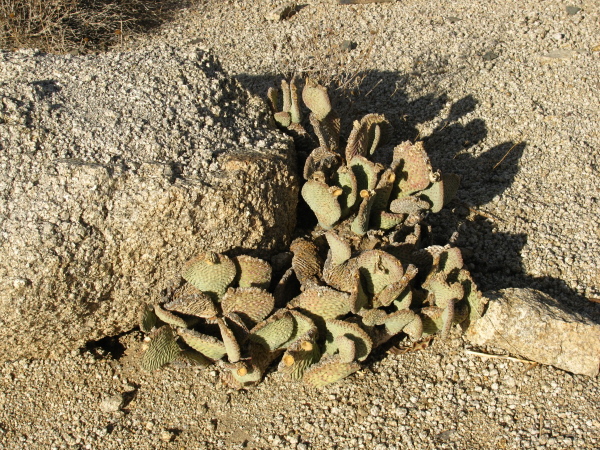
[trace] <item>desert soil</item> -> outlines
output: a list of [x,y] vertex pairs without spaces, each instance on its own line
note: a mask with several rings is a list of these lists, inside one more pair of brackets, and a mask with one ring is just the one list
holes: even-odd
[[[212,48],[226,70],[252,92],[262,94],[283,76],[309,74],[328,83],[346,134],[352,121],[369,112],[385,113],[395,127],[394,142],[423,139],[435,167],[463,176],[457,203],[432,222],[442,243],[456,230],[475,279],[482,290],[534,286],[600,323],[600,191],[598,180],[600,165],[600,5],[592,0],[551,1],[547,0],[415,0],[342,6],[331,0],[307,0],[292,17],[271,23],[263,17],[283,2],[241,1],[208,1],[182,12],[179,18],[151,35],[124,41],[122,51],[164,43]],[[490,359],[468,353],[469,345],[456,330],[446,342],[436,339],[426,349],[398,354],[382,351],[371,358],[360,372],[321,390],[313,390],[270,373],[258,387],[241,391],[230,391],[219,382],[217,370],[170,367],[149,374],[136,364],[142,337],[136,330],[74,352],[61,360],[16,360],[0,365],[0,448],[173,449],[253,448],[326,449],[377,449],[600,448],[599,380],[540,365],[499,358]]]

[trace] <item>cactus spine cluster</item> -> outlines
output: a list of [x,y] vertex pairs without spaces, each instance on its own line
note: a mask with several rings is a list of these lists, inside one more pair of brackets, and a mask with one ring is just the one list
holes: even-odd
[[[158,305],[143,305],[139,328],[149,335],[150,343],[142,359],[142,366],[149,371],[180,359],[203,367],[216,362],[222,370],[222,379],[231,387],[240,388],[260,382],[268,366],[278,359],[278,372],[317,388],[337,381],[359,370],[374,349],[400,333],[415,341],[436,333],[446,337],[454,324],[466,325],[482,316],[486,303],[464,265],[460,249],[450,246],[427,246],[424,242],[424,220],[428,214],[440,211],[455,195],[459,182],[459,177],[434,171],[422,143],[404,142],[394,148],[391,163],[386,167],[369,159],[391,137],[391,126],[383,115],[370,114],[355,122],[343,149],[341,145],[339,115],[333,110],[325,88],[307,79],[301,97],[310,112],[309,120],[319,144],[307,157],[303,172],[306,181],[301,191],[302,196],[317,218],[318,226],[310,233],[293,241],[290,248],[293,255],[291,266],[276,283],[272,278],[271,266],[265,261],[248,256],[231,257],[211,252],[203,253],[187,263],[182,273],[185,282],[168,294]],[[307,134],[302,124],[301,107],[296,82],[282,82],[282,90],[270,89],[268,93],[275,121],[305,143]]]

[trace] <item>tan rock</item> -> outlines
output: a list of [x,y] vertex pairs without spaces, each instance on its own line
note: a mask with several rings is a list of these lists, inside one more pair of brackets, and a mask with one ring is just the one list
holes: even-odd
[[528,289],[511,288],[485,294],[490,300],[485,315],[467,330],[466,337],[475,345],[488,345],[501,348],[509,352],[539,363],[551,365],[569,372],[591,376],[597,376],[600,369],[600,325],[570,310],[555,299],[539,291]]

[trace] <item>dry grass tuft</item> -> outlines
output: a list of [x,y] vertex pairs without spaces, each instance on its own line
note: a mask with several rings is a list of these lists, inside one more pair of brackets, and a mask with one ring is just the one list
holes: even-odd
[[77,52],[84,53],[107,49],[114,46],[122,45],[127,36],[156,27],[169,18],[176,9],[186,6],[186,2],[179,2],[175,0],[0,0],[0,49],[37,48],[46,52],[58,53]]

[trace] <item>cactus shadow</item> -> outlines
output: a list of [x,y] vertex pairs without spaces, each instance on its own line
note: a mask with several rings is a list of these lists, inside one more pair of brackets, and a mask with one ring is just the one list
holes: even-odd
[[[352,92],[334,84],[328,86],[334,109],[342,113],[341,136],[348,136],[353,121],[368,113],[382,113],[391,122],[394,132],[389,147],[380,149],[389,156],[394,145],[406,140],[422,140],[434,167],[448,173],[456,173],[462,177],[457,199],[439,213],[428,218],[433,230],[432,241],[437,244],[446,244],[453,232],[460,231],[456,245],[465,250],[465,260],[476,282],[482,291],[527,287],[537,289],[559,300],[566,310],[573,311],[600,324],[600,306],[589,301],[568,286],[565,281],[557,277],[535,277],[527,274],[522,261],[522,251],[527,242],[527,235],[522,233],[505,233],[498,230],[500,220],[512,220],[511,216],[495,217],[485,212],[485,205],[501,196],[514,182],[527,142],[503,142],[486,150],[484,142],[489,132],[483,119],[467,117],[477,110],[478,101],[472,94],[451,102],[447,95],[429,93],[417,98],[411,98],[406,89],[413,75],[396,72],[373,71],[359,75],[363,82]],[[261,76],[239,75],[237,80],[253,94],[263,97],[270,86],[278,86],[284,77],[267,75]],[[420,135],[419,128],[433,121],[440,123],[425,135]],[[304,228],[309,228],[311,224],[305,220],[302,224]],[[298,217],[305,217],[310,212],[302,211]]]

